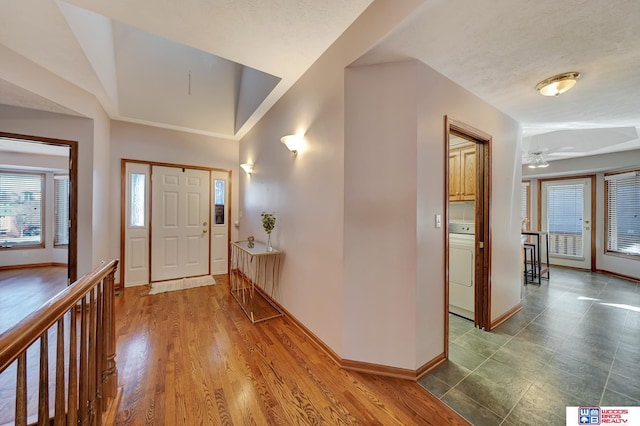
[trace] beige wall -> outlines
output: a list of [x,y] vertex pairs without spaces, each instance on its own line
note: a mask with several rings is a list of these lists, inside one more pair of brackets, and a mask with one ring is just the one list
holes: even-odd
[[444,351],[444,228],[435,228],[435,215],[445,213],[444,175],[445,153],[444,116],[448,115],[492,135],[492,278],[492,320],[520,303],[519,210],[519,184],[516,188],[512,182],[520,179],[520,167],[513,166],[520,146],[520,128],[518,123],[420,62],[403,62],[348,68],[346,82],[345,171],[345,354],[347,358],[411,369],[417,369]]
[[[423,64],[418,87],[421,92],[418,114],[419,137],[418,160],[419,167],[418,183],[419,235],[431,235],[419,242],[418,262],[419,272],[419,288],[422,294],[436,295],[434,288],[443,289],[441,276],[434,285],[434,270],[444,264],[443,251],[435,249],[434,215],[442,209],[448,197],[443,194],[445,151],[443,119],[445,115],[474,127],[492,136],[491,151],[491,215],[490,219],[491,237],[491,320],[495,320],[520,302],[520,192],[521,170],[520,164],[521,130],[519,123],[427,66]],[[418,310],[425,317],[419,322],[425,331],[438,316],[434,311]],[[423,345],[420,354],[430,350]]]
[[[265,239],[260,220],[260,212],[266,211],[275,213],[278,221],[271,237],[275,247],[285,251],[279,300],[291,313],[338,354],[342,354],[344,314],[343,250],[344,182],[344,69],[393,28],[422,2],[418,1],[378,1],[373,3],[315,64],[300,79],[241,141],[239,163],[255,162],[255,173],[250,177],[243,174],[240,180],[240,239],[253,234],[259,240]],[[305,132],[306,146],[295,159],[280,141],[282,135]]]
[[[109,238],[109,257],[120,257],[120,217],[121,195],[121,159],[140,160],[155,162],[224,169],[231,170],[231,217],[233,222],[238,216],[238,174],[238,145],[237,141],[158,128],[142,125],[119,121],[112,121],[111,126],[111,146],[108,177],[110,186],[110,202],[108,211],[111,234]],[[232,224],[231,231],[231,240],[237,240],[237,230]]]
[[96,106],[92,114],[93,120],[93,141],[92,176],[93,189],[92,228],[91,232],[93,245],[92,250],[93,267],[98,266],[101,262],[110,260],[109,251],[109,242],[113,235],[118,235],[117,230],[109,228],[109,194],[111,190],[110,181],[109,157],[111,141],[111,121],[102,108]]
[[[344,358],[414,370],[417,366],[417,309],[419,305],[417,290],[417,194],[419,165],[417,161],[418,139],[418,65],[415,61],[382,65],[348,68],[346,72],[345,153],[344,274]],[[444,327],[442,314],[433,327],[420,337],[431,342],[434,349],[442,348],[443,339],[432,339],[434,335],[441,335]]]

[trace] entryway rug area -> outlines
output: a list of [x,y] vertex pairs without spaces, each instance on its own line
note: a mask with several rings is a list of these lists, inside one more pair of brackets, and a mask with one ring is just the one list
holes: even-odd
[[172,291],[182,290],[217,284],[216,283],[212,275],[204,275],[204,276],[184,278],[172,280],[151,283],[150,287],[149,295],[162,293]]

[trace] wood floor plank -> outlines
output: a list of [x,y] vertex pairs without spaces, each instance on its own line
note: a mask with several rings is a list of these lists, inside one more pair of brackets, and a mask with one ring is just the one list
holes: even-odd
[[227,276],[216,276],[217,285],[154,295],[144,295],[145,288],[126,288],[116,300],[119,383],[123,388],[123,394],[116,420],[117,425],[294,425],[376,425],[459,425],[468,424],[416,383],[346,371],[341,369],[294,325],[284,317],[252,324],[230,294]]

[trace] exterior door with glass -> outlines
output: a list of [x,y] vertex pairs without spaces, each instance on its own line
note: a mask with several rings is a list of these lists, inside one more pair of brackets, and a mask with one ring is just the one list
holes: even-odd
[[577,179],[555,180],[543,181],[541,187],[541,230],[549,232],[549,255],[551,264],[586,269],[591,269],[591,238],[593,225],[591,216],[592,204],[592,178],[581,178]]

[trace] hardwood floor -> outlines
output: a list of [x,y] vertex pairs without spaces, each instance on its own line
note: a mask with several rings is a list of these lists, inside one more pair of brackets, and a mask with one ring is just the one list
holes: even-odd
[[[283,316],[253,325],[230,294],[227,276],[215,276],[218,285],[148,296],[146,286],[124,289],[116,299],[117,333],[117,362],[122,396],[115,425],[357,425],[464,425],[469,424],[416,383],[346,371],[340,368],[292,323]],[[55,285],[65,284],[66,270],[56,273],[45,269],[31,270],[36,275],[27,277],[14,271],[0,271],[0,276],[5,292],[0,289],[0,324],[6,329],[55,293]],[[15,371],[6,371],[0,378],[0,395],[15,394]],[[0,425],[9,422],[13,415],[9,397],[3,397],[0,406]],[[35,399],[37,382],[29,380],[30,393]],[[37,360],[33,359],[29,371],[37,372]],[[28,410],[38,410],[33,400]]]
[[277,318],[253,325],[229,293],[227,276],[216,276],[219,285],[147,296],[143,287],[125,289],[117,299],[117,358],[120,386],[124,389],[116,421],[117,425],[273,425],[310,424],[341,425],[448,425],[468,424],[416,383],[350,372],[341,369],[286,318]]
[[67,286],[67,267],[53,266],[43,267],[0,270],[0,334],[14,325],[30,313]]

